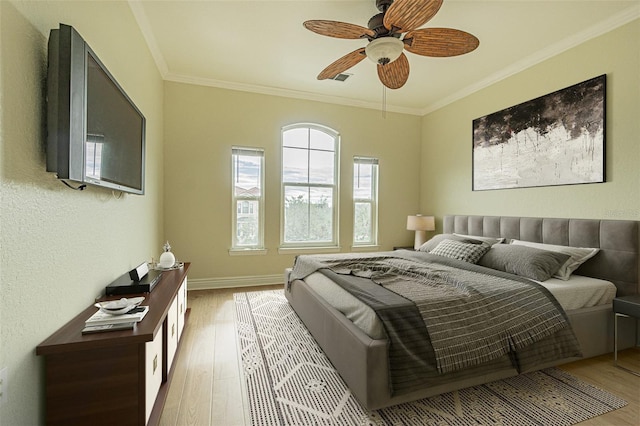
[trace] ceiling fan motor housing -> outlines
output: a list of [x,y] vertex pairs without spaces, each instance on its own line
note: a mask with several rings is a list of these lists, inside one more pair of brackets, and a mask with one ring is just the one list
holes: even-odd
[[383,23],[384,13],[379,13],[370,18],[368,22],[368,28],[376,33],[376,38],[381,35],[385,35],[388,31]]
[[376,8],[381,12],[386,12],[386,10],[390,7],[394,0],[376,0]]
[[385,27],[383,22],[385,13],[379,13],[370,18],[367,25],[369,29],[375,32],[375,37],[368,37],[370,40],[385,36],[393,36],[399,38],[401,34],[399,33],[394,34],[390,32],[390,30]]

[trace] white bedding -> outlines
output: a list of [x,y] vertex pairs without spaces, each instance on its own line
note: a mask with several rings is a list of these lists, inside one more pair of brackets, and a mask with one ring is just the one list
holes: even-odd
[[570,279],[566,281],[556,278],[552,278],[543,282],[538,282],[550,291],[564,309],[566,311],[597,306],[611,304],[618,288],[611,282],[594,278],[577,275],[571,275]]
[[[611,304],[617,290],[614,284],[608,281],[577,275],[573,275],[566,281],[554,278],[539,283],[548,289],[565,311]],[[373,310],[336,284],[323,274],[316,272],[306,277],[305,281],[326,301],[337,310],[341,312],[358,327],[374,339],[385,339],[385,333],[381,322],[377,317]]]

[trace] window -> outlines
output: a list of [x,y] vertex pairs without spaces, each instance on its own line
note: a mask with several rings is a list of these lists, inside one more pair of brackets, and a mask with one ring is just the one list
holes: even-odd
[[353,198],[354,224],[353,245],[377,245],[377,212],[378,208],[377,204],[378,170],[378,159],[374,158],[360,157],[354,157],[353,172]]
[[338,151],[339,135],[334,131],[322,126],[305,124],[288,126],[282,130],[282,230],[281,241],[283,247],[337,247],[338,223],[337,218],[338,206],[337,187],[338,177]]
[[232,250],[264,249],[264,150],[253,148],[232,147],[233,197],[233,223]]

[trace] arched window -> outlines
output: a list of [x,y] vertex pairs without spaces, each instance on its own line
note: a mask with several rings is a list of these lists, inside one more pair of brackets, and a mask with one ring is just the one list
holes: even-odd
[[282,200],[281,243],[282,247],[338,247],[338,186],[339,134],[332,129],[319,125],[305,123],[286,126],[282,129]]

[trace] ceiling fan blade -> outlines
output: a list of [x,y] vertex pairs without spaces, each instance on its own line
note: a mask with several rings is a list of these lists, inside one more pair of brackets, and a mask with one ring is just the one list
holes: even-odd
[[475,50],[479,45],[479,40],[474,36],[464,31],[448,28],[427,28],[408,32],[403,39],[406,50],[415,54],[434,57],[447,57],[461,55]]
[[313,32],[323,35],[337,38],[350,39],[355,39],[364,38],[367,36],[375,37],[375,32],[365,27],[354,24],[328,20],[310,20],[303,23],[304,27]]
[[391,89],[397,89],[403,86],[408,79],[409,73],[409,63],[404,52],[396,60],[385,65],[377,65],[378,75],[381,82],[387,87]]
[[366,58],[365,50],[364,48],[360,48],[352,52],[351,52],[335,61],[324,69],[317,77],[318,80],[323,80],[328,78],[332,78],[338,74],[352,67],[357,64],[365,58]]
[[413,30],[423,25],[431,19],[439,10],[444,0],[395,0],[386,12],[383,21],[385,27],[394,32],[405,32]]

